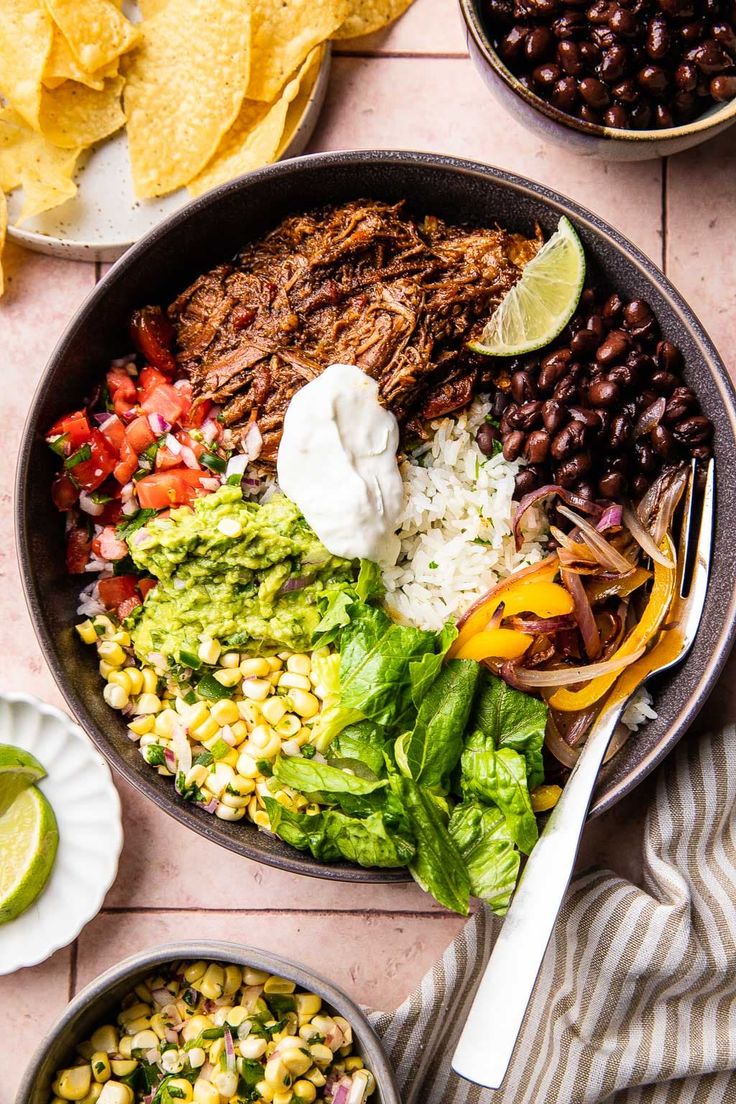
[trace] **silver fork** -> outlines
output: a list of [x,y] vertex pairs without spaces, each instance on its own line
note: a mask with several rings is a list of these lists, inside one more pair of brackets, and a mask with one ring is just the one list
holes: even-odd
[[[690,470],[677,561],[675,594],[669,608],[663,612],[662,632],[656,645],[627,670],[617,682],[596,722],[558,802],[528,860],[511,905],[483,975],[452,1061],[454,1071],[468,1080],[492,1089],[500,1088],[507,1071],[535,983],[571,876],[597,777],[616,726],[631,695],[650,678],[681,662],[692,646],[700,622],[706,594],[710,565],[714,501],[714,460],[709,462],[697,536],[693,536],[695,461]],[[697,539],[691,574],[687,569]]]

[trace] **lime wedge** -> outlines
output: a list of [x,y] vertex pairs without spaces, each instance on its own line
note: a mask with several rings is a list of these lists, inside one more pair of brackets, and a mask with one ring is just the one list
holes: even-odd
[[537,350],[551,343],[565,327],[575,311],[583,289],[586,267],[584,251],[578,236],[569,220],[563,215],[556,231],[539,252],[524,268],[521,277],[506,295],[487,324],[479,341],[470,343],[469,348],[484,355],[501,357],[516,356]]
[[0,744],[0,816],[8,810],[19,793],[26,788],[46,776],[46,771],[40,762],[30,753],[20,748],[10,745]]
[[28,908],[41,893],[51,873],[58,846],[58,828],[52,808],[40,790],[33,786],[19,793],[8,811],[0,819],[0,898],[0,924],[13,920]]

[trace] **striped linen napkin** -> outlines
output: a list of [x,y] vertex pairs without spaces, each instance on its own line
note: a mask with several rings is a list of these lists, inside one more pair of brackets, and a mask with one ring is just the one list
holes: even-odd
[[475,914],[419,987],[394,1013],[371,1012],[371,1020],[394,1063],[404,1104],[715,1104],[736,1103],[736,728],[732,726],[682,745],[660,773],[655,798],[645,821],[643,884],[641,888],[607,871],[590,871],[571,885],[554,933],[504,1086],[495,1093],[464,1081],[451,1072],[450,1058],[499,927],[487,909]]

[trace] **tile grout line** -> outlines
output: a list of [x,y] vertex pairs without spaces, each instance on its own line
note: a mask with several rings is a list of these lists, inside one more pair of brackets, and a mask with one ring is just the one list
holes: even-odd
[[661,183],[662,225],[662,262],[661,267],[664,274],[667,275],[667,265],[668,259],[667,255],[668,245],[668,179],[669,157],[662,158]]
[[105,906],[100,911],[100,915],[158,915],[162,914],[199,913],[207,915],[274,916],[326,916],[391,917],[413,919],[442,919],[452,914],[440,911],[413,911],[370,909],[337,909],[303,908],[299,909],[239,908],[206,908],[199,906]]
[[70,967],[69,974],[68,1001],[71,1001],[76,992],[78,973],[78,954],[79,940],[78,938],[73,941],[70,950]]
[[366,51],[343,51],[333,49],[332,58],[368,60],[394,59],[409,60],[466,60],[470,58],[468,52],[451,52],[443,53],[396,51],[384,51],[380,52]]

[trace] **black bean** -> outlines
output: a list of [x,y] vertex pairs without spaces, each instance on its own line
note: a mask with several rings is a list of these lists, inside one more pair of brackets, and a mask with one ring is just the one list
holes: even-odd
[[569,376],[562,379],[556,384],[552,394],[553,399],[565,407],[579,398],[578,389],[574,381]]
[[580,406],[575,405],[569,408],[569,414],[573,420],[581,423],[590,431],[594,433],[599,433],[603,425],[603,411],[593,410]]
[[588,22],[594,25],[607,25],[613,10],[613,6],[610,0],[597,0],[587,10],[586,15]]
[[695,48],[694,56],[688,60],[693,60],[702,73],[709,76],[722,72],[732,66],[732,59],[715,39],[708,39]]
[[733,23],[723,22],[718,22],[711,25],[711,33],[713,38],[726,50],[733,56],[736,57],[736,28]]
[[514,430],[505,437],[503,444],[503,456],[508,461],[516,460],[520,455],[524,446],[526,436],[521,430]]
[[516,25],[502,38],[499,44],[499,51],[504,61],[510,64],[522,55],[528,33],[527,29],[520,25]]
[[516,427],[528,431],[540,425],[542,421],[541,411],[543,405],[541,401],[528,401],[519,407],[516,417]]
[[647,129],[651,126],[653,119],[653,111],[649,104],[645,102],[639,102],[632,107],[630,113],[631,124],[633,129]]
[[614,104],[604,111],[603,120],[606,126],[618,129],[629,129],[630,125],[630,118],[625,108],[620,104]]
[[664,96],[667,91],[669,82],[665,71],[659,66],[648,64],[638,71],[637,78],[638,82],[641,88],[648,93],[658,98]]
[[565,375],[572,357],[571,349],[560,349],[544,357],[541,362],[538,383],[539,388],[542,393],[551,391],[557,382]]
[[634,499],[637,500],[643,497],[650,485],[650,480],[641,473],[634,478],[631,485]]
[[555,20],[551,25],[551,29],[554,35],[559,39],[572,39],[580,36],[584,34],[587,28],[585,16],[581,13],[568,12]]
[[639,374],[635,366],[628,363],[621,365],[617,365],[610,369],[607,374],[607,379],[621,388],[631,388],[636,386]]
[[612,87],[612,93],[615,99],[623,104],[630,105],[636,103],[640,96],[640,91],[636,82],[633,78],[627,78]]
[[570,114],[573,110],[577,101],[577,83],[574,77],[570,76],[566,76],[557,81],[554,86],[551,98],[553,103],[558,109]]
[[515,475],[515,485],[514,494],[517,499],[520,499],[538,488],[539,484],[536,474],[529,468],[524,468]]
[[670,35],[667,20],[661,15],[654,15],[648,24],[645,49],[648,55],[652,60],[659,61],[665,58],[670,48]]
[[497,389],[493,397],[491,413],[495,418],[500,419],[509,403],[509,399],[507,395],[504,391]]
[[651,309],[648,303],[640,299],[634,299],[629,302],[624,309],[623,314],[624,324],[628,330],[634,330],[647,322],[653,317]]
[[628,444],[632,436],[633,428],[630,417],[623,413],[619,413],[613,417],[609,430],[609,446],[615,451],[619,451],[625,448]]
[[713,427],[709,419],[702,415],[687,417],[673,426],[673,434],[676,439],[687,446],[695,446],[702,445],[710,441],[713,433]]
[[640,440],[635,443],[634,450],[634,457],[637,468],[639,471],[650,475],[656,473],[659,467],[658,455],[655,451],[651,444],[645,441]]
[[598,70],[601,79],[609,83],[617,82],[624,75],[626,71],[628,56],[626,49],[620,45],[615,45],[603,53]]
[[714,100],[718,102],[725,102],[736,97],[736,76],[726,75],[718,75],[713,78],[710,83],[710,93]]
[[669,461],[675,458],[676,454],[675,442],[672,433],[666,426],[659,424],[650,431],[649,437],[653,448],[665,461]]
[[550,449],[553,459],[560,461],[565,459],[582,447],[586,434],[586,427],[579,422],[572,421],[557,433],[552,440]]
[[626,481],[625,476],[617,472],[609,472],[598,479],[598,492],[604,498],[620,501],[625,492],[626,486]]
[[657,356],[657,361],[660,368],[667,371],[676,373],[680,371],[682,367],[682,356],[678,346],[669,341],[665,340],[659,343],[656,350]]
[[654,116],[655,126],[662,129],[671,128],[674,124],[674,120],[672,112],[666,104],[659,103],[655,105]]
[[542,411],[543,424],[546,430],[552,434],[556,433],[562,425],[565,417],[563,410],[559,402],[553,399],[549,399],[543,404]]
[[557,49],[557,56],[560,66],[567,75],[574,76],[581,72],[583,67],[583,63],[578,45],[574,42],[569,40],[564,40],[559,42]]
[[537,387],[530,373],[525,370],[519,370],[513,373],[510,383],[511,388],[511,392],[516,403],[521,404],[527,401],[535,399],[537,394]]
[[599,406],[608,408],[616,406],[620,399],[620,390],[618,386],[613,380],[600,378],[591,384],[588,390],[588,401],[594,406]]
[[556,481],[565,488],[571,488],[589,473],[592,467],[592,459],[589,452],[580,452],[571,458],[560,464],[555,473]]
[[613,329],[599,347],[596,353],[596,359],[599,364],[605,365],[612,365],[624,359],[631,348],[631,340],[628,334],[623,330]]
[[537,66],[532,73],[532,77],[536,85],[542,88],[548,88],[554,85],[561,77],[561,72],[560,67],[550,62]]
[[696,67],[693,63],[687,62],[683,62],[675,69],[673,78],[675,86],[682,91],[691,92],[696,88],[698,81],[698,72]]
[[658,370],[651,376],[651,383],[659,394],[666,396],[671,396],[678,384],[677,377],[671,373],[664,370]]
[[599,342],[599,338],[590,330],[584,328],[577,331],[571,340],[570,347],[573,356],[577,358],[587,358],[593,354],[598,346]]
[[605,84],[594,77],[586,77],[579,81],[578,87],[580,94],[589,106],[595,110],[601,110],[607,107],[610,102],[610,97],[609,92]]
[[494,426],[484,422],[479,428],[476,435],[476,442],[481,452],[486,456],[493,456],[495,449],[495,445],[500,436],[499,430]]
[[544,429],[537,429],[530,433],[527,439],[524,452],[526,459],[533,464],[542,464],[546,462],[550,451],[550,434]]
[[550,56],[554,48],[556,39],[548,28],[541,26],[536,26],[528,33],[524,46],[524,54],[528,62],[536,66]]
[[606,299],[601,312],[603,321],[610,326],[616,325],[621,319],[624,307],[624,303],[621,297],[618,293],[613,293]]
[[586,329],[593,333],[597,339],[599,344],[602,342],[606,334],[606,325],[603,317],[599,314],[593,314],[588,320],[586,324]]

